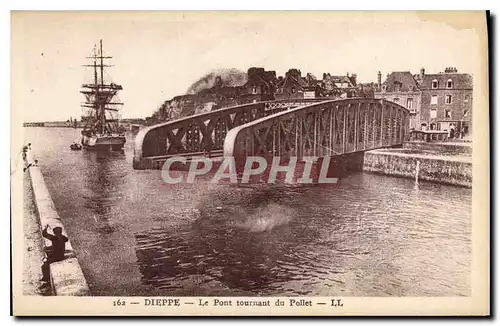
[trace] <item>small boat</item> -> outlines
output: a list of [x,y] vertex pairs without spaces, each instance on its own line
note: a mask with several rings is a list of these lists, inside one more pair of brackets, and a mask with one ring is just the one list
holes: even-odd
[[70,145],[70,149],[73,150],[81,150],[82,148],[82,146],[81,145],[77,143],[74,143]]

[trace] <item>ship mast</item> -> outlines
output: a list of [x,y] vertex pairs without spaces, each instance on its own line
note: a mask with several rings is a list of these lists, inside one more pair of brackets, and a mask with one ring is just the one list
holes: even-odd
[[[104,63],[104,59],[111,59],[111,56],[104,56],[103,49],[102,38],[99,43],[99,50],[95,45],[93,55],[88,58],[93,60],[93,65],[86,65],[94,68],[93,84],[82,84],[83,90],[81,91],[86,97],[86,101],[82,105],[83,107],[87,107],[95,110],[95,118],[94,122],[98,124],[90,127],[94,132],[105,133],[107,128],[106,123],[106,111],[120,111],[113,105],[122,105],[124,104],[113,100],[119,91],[122,90],[122,86],[114,83],[106,84],[104,80],[104,67],[109,67],[111,66]],[[117,120],[112,117],[110,121],[117,128]],[[89,116],[93,116],[92,112]]]
[[[94,56],[93,60],[94,66],[94,85],[98,85],[97,64],[97,59],[96,61],[97,55],[97,50],[95,44],[94,46]],[[99,90],[97,87],[95,90],[95,97],[96,99],[99,98]],[[99,118],[100,111],[97,110],[97,107],[95,107],[96,111],[95,113],[96,115],[96,120],[100,119]],[[97,100],[95,103],[98,104]]]
[[[100,43],[100,63],[101,83],[101,87],[102,89],[104,85],[103,70],[104,68],[103,59],[102,40],[101,38]],[[106,103],[105,102],[101,102],[101,133],[104,133],[105,125],[105,107]]]

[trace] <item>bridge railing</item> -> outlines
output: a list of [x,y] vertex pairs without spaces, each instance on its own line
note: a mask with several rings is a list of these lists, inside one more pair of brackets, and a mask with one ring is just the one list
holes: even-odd
[[395,103],[377,99],[354,98],[341,100],[329,100],[296,108],[270,116],[261,118],[232,129],[227,134],[224,145],[224,156],[233,156],[236,160],[250,156],[278,156],[283,157],[296,156],[300,158],[306,156],[332,156],[396,145],[400,145],[407,136],[409,123],[409,110]]
[[159,168],[163,161],[172,156],[188,156],[203,155],[207,150],[213,156],[222,156],[225,138],[229,130],[240,125],[289,109],[321,101],[320,99],[297,99],[251,103],[195,115],[176,120],[163,123],[141,129],[135,137],[133,165],[135,169],[150,169]]

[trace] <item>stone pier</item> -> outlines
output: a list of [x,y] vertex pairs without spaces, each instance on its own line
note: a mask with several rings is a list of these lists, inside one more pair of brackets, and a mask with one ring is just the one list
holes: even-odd
[[[50,273],[52,289],[54,295],[63,296],[86,296],[91,295],[88,285],[77,259],[70,241],[67,241],[65,249],[65,259],[61,261],[50,264]],[[56,210],[50,194],[47,188],[39,166],[34,165],[28,168],[25,173],[28,173],[33,196],[33,201],[39,221],[40,228],[39,233],[45,225],[49,225],[50,229],[60,226],[63,230],[63,234],[67,236],[66,231],[59,215]],[[35,160],[30,149],[26,156],[26,164],[32,163],[33,164]],[[45,251],[51,245],[51,241],[44,238],[42,242],[42,246]],[[40,260],[40,268],[42,263]]]

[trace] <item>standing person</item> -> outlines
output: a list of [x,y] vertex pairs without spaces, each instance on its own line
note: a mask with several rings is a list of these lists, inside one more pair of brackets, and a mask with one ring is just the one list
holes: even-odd
[[50,226],[46,225],[42,232],[42,236],[52,241],[52,245],[47,253],[47,258],[44,262],[42,266],[42,273],[43,277],[42,280],[46,282],[50,281],[49,271],[49,267],[51,263],[63,260],[65,251],[65,244],[68,240],[68,238],[62,234],[62,227],[53,227],[53,235],[48,233],[47,229]]

